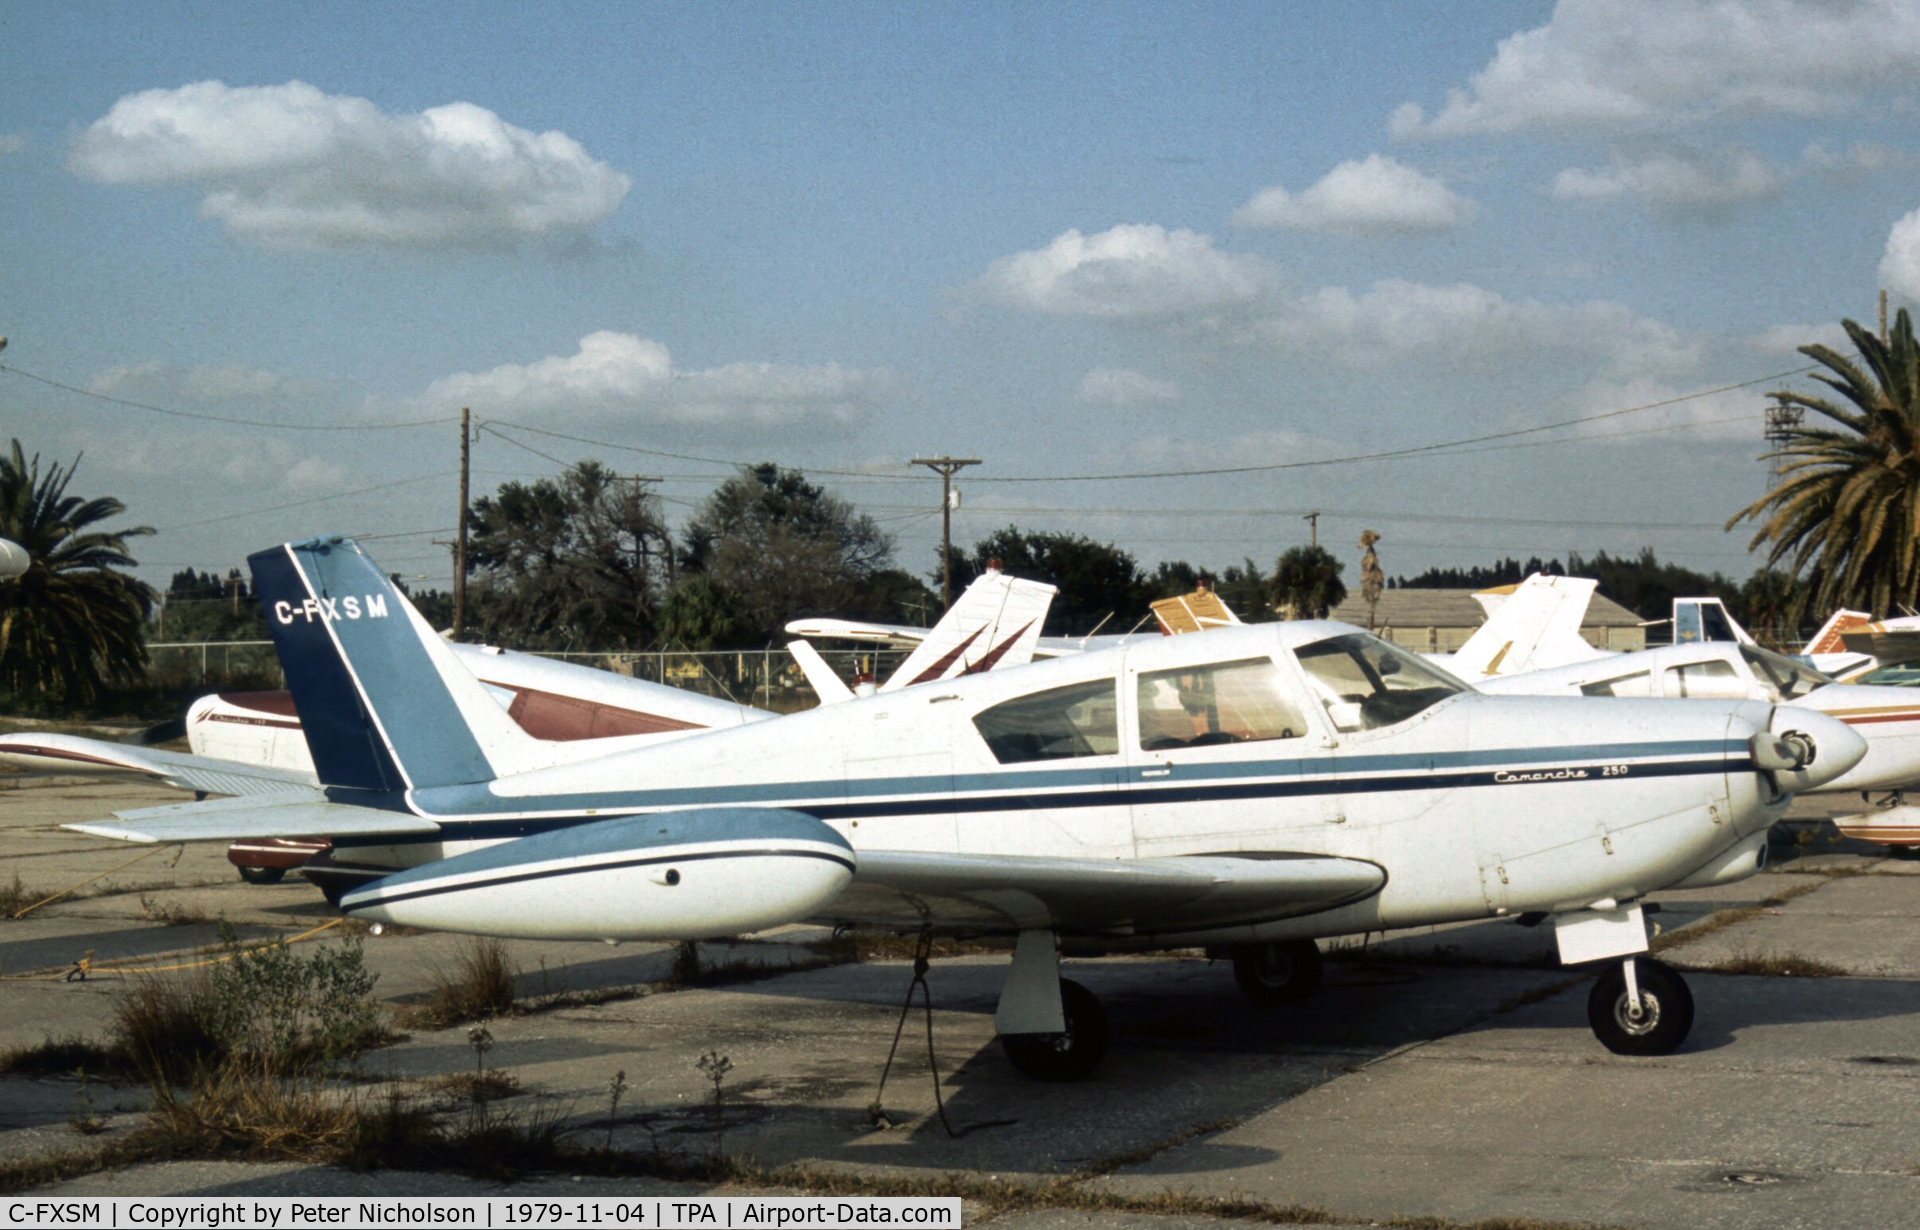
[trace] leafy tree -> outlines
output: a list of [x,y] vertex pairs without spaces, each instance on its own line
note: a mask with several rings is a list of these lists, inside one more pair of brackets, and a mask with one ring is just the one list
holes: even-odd
[[88,500],[65,494],[79,460],[64,468],[54,463],[43,472],[38,454],[28,460],[16,438],[7,457],[0,457],[0,535],[19,544],[31,558],[26,573],[0,584],[0,685],[24,696],[82,704],[94,702],[108,684],[137,681],[147,661],[142,631],[153,598],[149,586],[115,569],[133,567],[126,540],[154,533],[149,526],[110,531],[92,528],[126,511],[121,501],[107,496]]
[[1613,556],[1603,550],[1590,559],[1573,552],[1568,555],[1566,575],[1594,578],[1598,583],[1598,591],[1648,621],[1668,618],[1674,597],[1719,596],[1739,620],[1745,618],[1739,585],[1723,575],[1702,573],[1682,566],[1659,563],[1652,548],[1643,548],[1637,557]]
[[766,463],[742,469],[710,495],[685,529],[683,563],[687,574],[704,576],[713,590],[702,602],[724,602],[744,644],[768,644],[783,636],[784,623],[800,616],[841,613],[874,594],[875,578],[892,564],[892,540],[866,515],[857,513],[849,503],[807,480],[801,472]]
[[1799,634],[1797,621],[1793,614],[1797,603],[1802,605],[1802,584],[1790,574],[1777,569],[1762,569],[1755,572],[1740,588],[1742,618],[1756,638],[1775,648],[1796,652],[1804,641]]
[[1345,599],[1348,590],[1338,576],[1345,566],[1325,548],[1318,546],[1297,547],[1289,549],[1278,558],[1270,589],[1272,603],[1284,619],[1325,618],[1330,610]]
[[155,642],[214,641],[266,639],[266,632],[256,603],[251,600],[249,585],[238,569],[229,569],[224,579],[214,572],[196,572],[190,568],[174,573],[159,608],[152,638]]
[[1125,632],[1148,613],[1148,605],[1158,594],[1131,554],[1115,546],[1073,533],[1031,533],[1009,526],[977,542],[970,557],[955,567],[955,584],[974,579],[995,558],[1011,576],[1053,583],[1059,590],[1049,611],[1048,628],[1053,634],[1075,636],[1088,634],[1098,627],[1110,632]]
[[1276,618],[1271,602],[1271,581],[1252,558],[1245,558],[1241,564],[1228,566],[1221,574],[1215,587],[1220,597],[1243,622],[1266,622]]
[[1758,525],[1749,548],[1768,544],[1767,568],[1781,567],[1805,582],[1790,608],[1796,624],[1813,608],[1818,612],[1845,605],[1881,614],[1920,598],[1920,355],[1908,311],[1901,308],[1886,342],[1851,320],[1841,322],[1858,354],[1859,363],[1822,344],[1802,346],[1800,352],[1828,369],[1813,378],[1840,395],[1838,399],[1783,390],[1771,394],[1786,405],[1798,406],[1827,420],[1788,428],[1785,443],[1769,457],[1782,460],[1782,482],[1729,520],[1728,529],[1745,519]]
[[469,512],[469,566],[478,576],[470,622],[484,636],[525,649],[618,648],[651,643],[659,625],[659,602],[672,570],[672,541],[657,501],[639,482],[621,478],[596,461],[582,461],[557,478],[504,484],[495,496],[478,499]]
[[741,624],[735,603],[713,578],[703,573],[685,575],[667,595],[662,608],[661,633],[663,644],[680,649],[698,651],[749,644],[753,634]]

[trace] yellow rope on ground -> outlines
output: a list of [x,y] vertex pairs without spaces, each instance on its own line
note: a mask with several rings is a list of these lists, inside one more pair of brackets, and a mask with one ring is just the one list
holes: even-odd
[[[170,847],[166,845],[157,845],[144,853],[124,863],[92,876],[29,905],[10,915],[11,919],[18,920],[44,905],[57,900],[88,884],[131,866]],[[184,844],[174,842],[172,846],[176,851],[184,850]]]
[[236,949],[203,960],[165,965],[148,965],[143,963],[156,958],[126,958],[109,962],[97,963],[92,960],[94,950],[89,949],[72,965],[64,969],[45,969],[18,974],[0,975],[0,981],[54,979],[69,981],[84,981],[90,976],[98,974],[121,975],[132,973],[143,974],[180,971],[221,964],[251,953],[284,944],[289,945],[313,938],[348,921],[344,916],[326,922],[290,938],[269,940],[249,947]]

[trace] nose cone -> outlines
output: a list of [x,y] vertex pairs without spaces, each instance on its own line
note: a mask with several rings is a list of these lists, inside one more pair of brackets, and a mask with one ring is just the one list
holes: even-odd
[[1771,775],[1779,793],[1797,793],[1818,790],[1841,778],[1867,755],[1868,742],[1846,723],[1815,710],[1786,705],[1773,707],[1766,730],[1756,733],[1751,741],[1757,767]]

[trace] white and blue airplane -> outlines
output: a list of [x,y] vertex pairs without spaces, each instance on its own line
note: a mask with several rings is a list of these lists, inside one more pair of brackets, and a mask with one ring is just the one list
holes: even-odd
[[508,717],[353,540],[325,537],[261,552],[249,561],[322,786],[130,812],[71,829],[145,842],[329,833],[335,848],[315,877],[349,915],[375,922],[515,937],[672,940],[734,934],[795,922],[1014,939],[1014,954],[995,1021],[1015,1067],[1040,1079],[1080,1079],[1099,1064],[1109,1035],[1098,1001],[1058,973],[1059,952],[1205,948],[1231,957],[1239,986],[1260,1002],[1295,1002],[1318,984],[1317,938],[1464,920],[1547,916],[1565,963],[1605,963],[1588,1003],[1589,1024],[1606,1047],[1625,1054],[1667,1053],[1684,1040],[1694,1014],[1686,983],[1647,952],[1646,899],[1661,890],[1735,882],[1765,864],[1767,832],[1795,794],[1846,773],[1865,751],[1852,729],[1822,714],[1745,701],[1709,703],[1483,696],[1418,657],[1348,625],[1324,621],[1219,628],[862,697],[786,717],[635,745],[559,764]]

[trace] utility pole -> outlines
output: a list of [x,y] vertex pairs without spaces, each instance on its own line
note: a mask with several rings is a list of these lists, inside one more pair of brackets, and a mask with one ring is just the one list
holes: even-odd
[[459,517],[457,524],[455,552],[453,639],[459,641],[464,633],[467,590],[468,527],[470,467],[470,407],[462,407],[460,425]]
[[1310,525],[1310,545],[1317,549],[1317,522],[1322,513],[1318,509],[1303,516],[1303,520],[1307,520]]
[[1883,287],[1879,292],[1878,298],[1879,316],[1879,336],[1883,345],[1888,345],[1888,293]]
[[981,464],[980,459],[958,458],[943,456],[936,458],[913,458],[911,464],[925,466],[940,474],[943,480],[942,513],[942,584],[943,610],[951,606],[951,547],[952,475],[961,468]]

